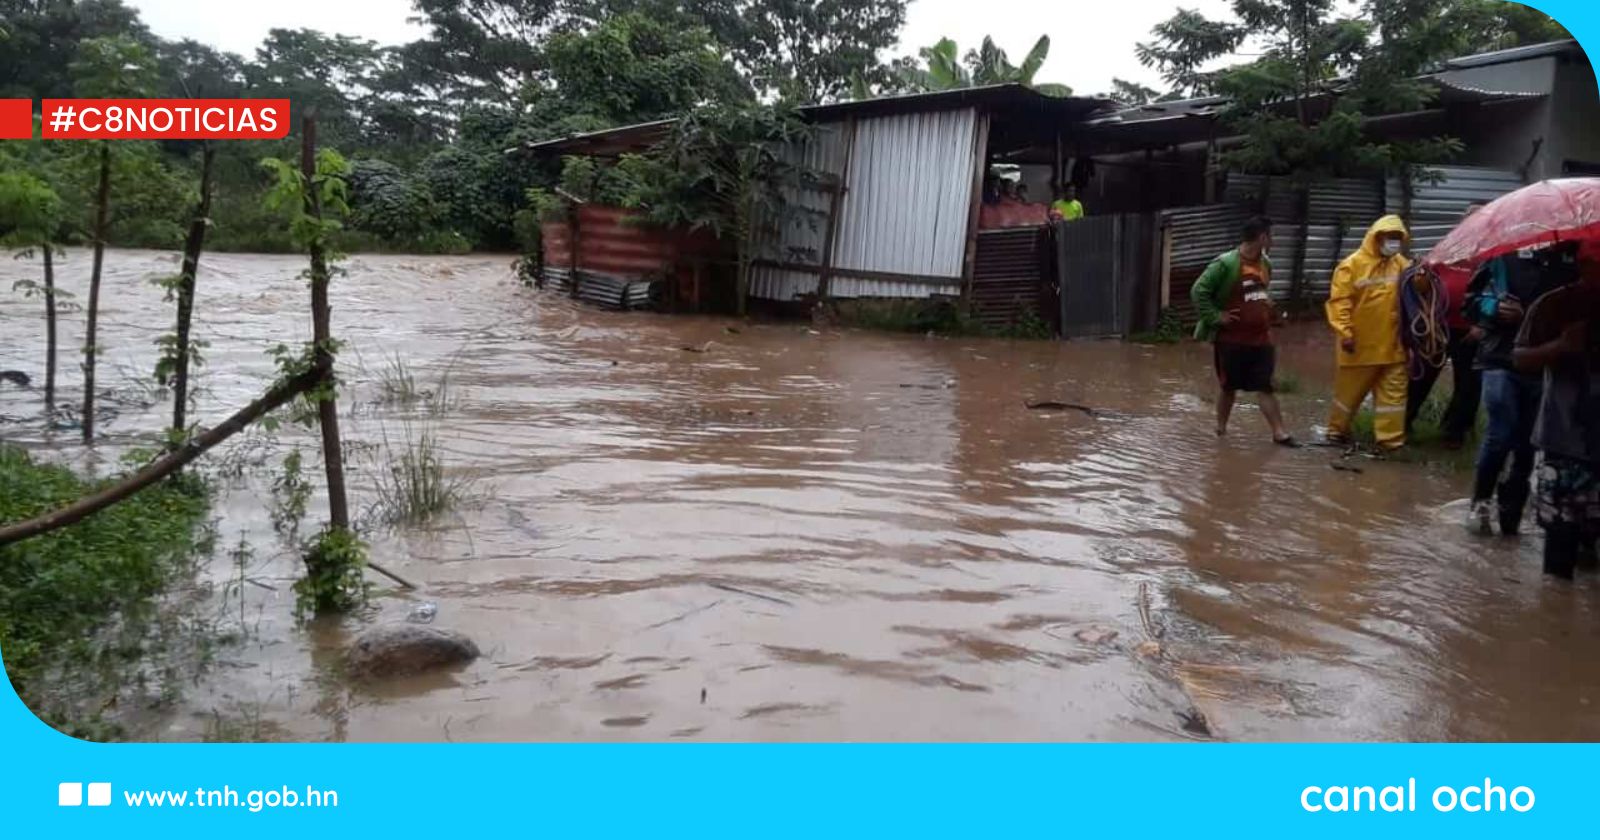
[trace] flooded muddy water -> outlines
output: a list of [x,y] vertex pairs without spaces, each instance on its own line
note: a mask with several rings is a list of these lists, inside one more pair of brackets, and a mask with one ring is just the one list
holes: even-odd
[[[369,505],[388,442],[433,432],[454,476],[470,479],[475,501],[428,528],[371,531],[374,559],[422,585],[416,594],[379,587],[369,618],[302,627],[291,615],[298,556],[272,532],[265,499],[281,455],[313,438],[287,429],[217,500],[219,553],[207,569],[215,609],[244,633],[141,734],[165,741],[237,736],[294,740],[1142,740],[1205,737],[1239,740],[1600,740],[1600,660],[1591,654],[1600,622],[1600,591],[1592,577],[1569,587],[1541,580],[1536,528],[1519,541],[1470,537],[1461,525],[1470,475],[1450,465],[1361,462],[1362,473],[1333,471],[1330,450],[1273,448],[1253,407],[1240,408],[1230,438],[1213,437],[1209,348],[901,336],[716,319],[598,312],[516,285],[507,257],[354,256],[334,286],[335,333],[348,340],[341,405],[353,445],[353,506]],[[199,420],[213,423],[258,393],[274,372],[267,348],[309,336],[302,260],[291,256],[206,255],[196,316],[206,347]],[[159,429],[169,409],[138,397],[171,311],[148,278],[176,271],[176,255],[115,250],[106,256],[104,383],[120,395],[96,453],[40,429],[38,392],[0,391],[1,435],[78,463],[110,463],[120,446]],[[402,618],[417,599],[438,604],[437,625],[467,632],[486,655],[459,672],[359,688],[339,678],[339,651],[365,620]],[[1288,331],[1280,366],[1301,381],[1285,409],[1303,439],[1324,414],[1329,363],[1324,332],[1313,326]],[[9,294],[0,305],[0,366],[38,374],[42,327],[38,304]],[[450,372],[443,410],[381,404],[382,368],[398,353],[424,390]],[[74,252],[62,265],[62,286],[84,297],[88,255]],[[1087,403],[1106,413],[1029,411],[1029,399]],[[78,399],[76,359],[63,357],[62,401]],[[4,260],[0,284],[33,274],[34,263]],[[62,348],[79,347],[81,314],[66,318]],[[250,544],[243,588],[229,548]],[[307,529],[326,508],[314,498]]]

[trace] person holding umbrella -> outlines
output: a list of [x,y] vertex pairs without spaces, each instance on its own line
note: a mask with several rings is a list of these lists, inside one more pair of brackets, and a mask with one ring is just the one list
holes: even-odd
[[[1427,256],[1427,265],[1438,270],[1477,270],[1466,313],[1486,332],[1479,348],[1478,367],[1484,369],[1483,388],[1491,422],[1479,456],[1469,525],[1489,533],[1494,512],[1490,498],[1499,495],[1499,518],[1503,533],[1517,534],[1523,506],[1530,492],[1527,479],[1533,468],[1533,434],[1542,400],[1542,382],[1526,377],[1514,368],[1543,369],[1538,353],[1524,365],[1517,363],[1514,346],[1530,307],[1552,289],[1573,279],[1577,270],[1572,258],[1572,244],[1600,240],[1600,178],[1564,178],[1536,183],[1497,199],[1458,225]],[[1530,348],[1546,336],[1542,329],[1529,333]],[[1511,474],[1501,483],[1501,473],[1508,459],[1512,460]]]
[[1543,296],[1528,311],[1516,340],[1513,360],[1524,373],[1544,375],[1542,400],[1532,439],[1544,455],[1539,469],[1536,508],[1539,524],[1545,530],[1544,573],[1570,580],[1580,555],[1593,557],[1600,534],[1600,240],[1584,241],[1577,252],[1581,281]]
[[1391,215],[1378,219],[1368,231],[1360,248],[1341,262],[1333,276],[1325,317],[1337,337],[1337,371],[1327,433],[1329,443],[1347,443],[1353,416],[1369,394],[1374,394],[1376,409],[1374,426],[1378,445],[1388,452],[1402,448],[1406,442],[1405,419],[1408,383],[1407,356],[1401,337],[1401,278],[1411,263],[1402,253],[1410,235],[1400,217]]

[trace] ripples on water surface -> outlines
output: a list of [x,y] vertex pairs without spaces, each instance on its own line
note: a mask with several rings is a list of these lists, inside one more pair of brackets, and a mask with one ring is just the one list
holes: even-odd
[[[245,586],[247,641],[221,649],[219,662],[144,734],[151,739],[201,739],[225,716],[253,720],[253,736],[304,740],[821,739],[1141,740],[1191,737],[1184,720],[1202,712],[1217,736],[1230,739],[1600,740],[1594,583],[1565,588],[1540,581],[1536,540],[1478,542],[1459,528],[1469,476],[1446,467],[1367,463],[1363,475],[1330,471],[1328,451],[1271,448],[1253,408],[1240,409],[1231,440],[1211,436],[1207,348],[922,338],[761,323],[730,332],[728,320],[598,312],[516,287],[506,258],[357,256],[334,287],[335,331],[346,340],[345,433],[356,445],[353,493],[369,503],[377,444],[406,434],[407,412],[376,403],[383,360],[400,353],[426,389],[448,368],[452,403],[439,417],[411,416],[411,429],[436,428],[453,474],[472,476],[486,497],[433,528],[375,535],[373,557],[423,585],[443,624],[475,636],[487,655],[464,671],[362,689],[342,685],[334,668],[347,628],[295,625],[288,590],[299,561],[274,538],[262,496],[275,467],[253,469],[218,501],[220,545],[253,544],[252,578],[278,589]],[[273,374],[268,347],[309,337],[298,257],[218,254],[203,258],[197,324],[206,349],[200,421],[213,422],[251,398]],[[147,278],[176,272],[176,255],[113,250],[106,259],[103,382],[119,392],[98,459],[163,423],[166,405],[141,408],[134,382],[153,368],[153,338],[169,329],[170,310]],[[1306,384],[1286,405],[1297,429],[1319,419],[1328,371],[1320,330],[1289,334],[1283,362]],[[0,366],[37,372],[43,326],[37,303],[9,294],[0,305]],[[0,434],[93,467],[69,434],[56,446],[39,427],[37,394],[4,390]],[[1082,401],[1117,413],[1105,418],[1024,409],[1025,399]],[[88,258],[76,251],[61,265],[61,285],[84,296]],[[78,399],[76,358],[62,357],[62,399]],[[404,616],[409,598],[388,592],[374,603],[384,618]],[[221,594],[233,562],[219,555],[206,573]],[[81,315],[66,317],[61,347],[81,346]],[[34,264],[6,260],[0,283],[32,275]],[[286,432],[274,453],[312,440]]]

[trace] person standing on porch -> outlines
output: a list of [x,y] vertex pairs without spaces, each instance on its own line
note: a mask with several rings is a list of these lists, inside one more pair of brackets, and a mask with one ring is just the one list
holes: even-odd
[[1398,283],[1411,262],[1402,253],[1410,235],[1400,217],[1391,215],[1378,219],[1368,231],[1360,248],[1342,261],[1333,274],[1331,292],[1325,308],[1327,321],[1335,334],[1337,371],[1327,433],[1329,443],[1349,443],[1352,418],[1370,393],[1375,395],[1375,436],[1381,449],[1394,452],[1406,444],[1405,416],[1409,375],[1401,335],[1401,297]]
[[1276,444],[1292,447],[1298,444],[1285,428],[1274,388],[1275,352],[1270,329],[1278,316],[1269,295],[1271,263],[1266,251],[1270,248],[1272,221],[1258,216],[1244,223],[1239,247],[1214,259],[1191,288],[1191,299],[1199,316],[1195,338],[1214,342],[1214,363],[1220,391],[1217,403],[1216,434],[1224,437],[1239,391],[1258,393],[1261,410]]
[[1073,221],[1084,218],[1085,212],[1082,203],[1078,200],[1076,187],[1070,183],[1063,187],[1060,198],[1051,204],[1051,213],[1056,217],[1065,221]]

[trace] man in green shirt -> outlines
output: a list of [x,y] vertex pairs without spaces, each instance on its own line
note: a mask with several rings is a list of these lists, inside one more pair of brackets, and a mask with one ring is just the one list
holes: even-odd
[[1072,221],[1084,218],[1085,212],[1082,203],[1077,199],[1076,186],[1069,184],[1064,187],[1060,198],[1051,205],[1051,213],[1065,221]]

